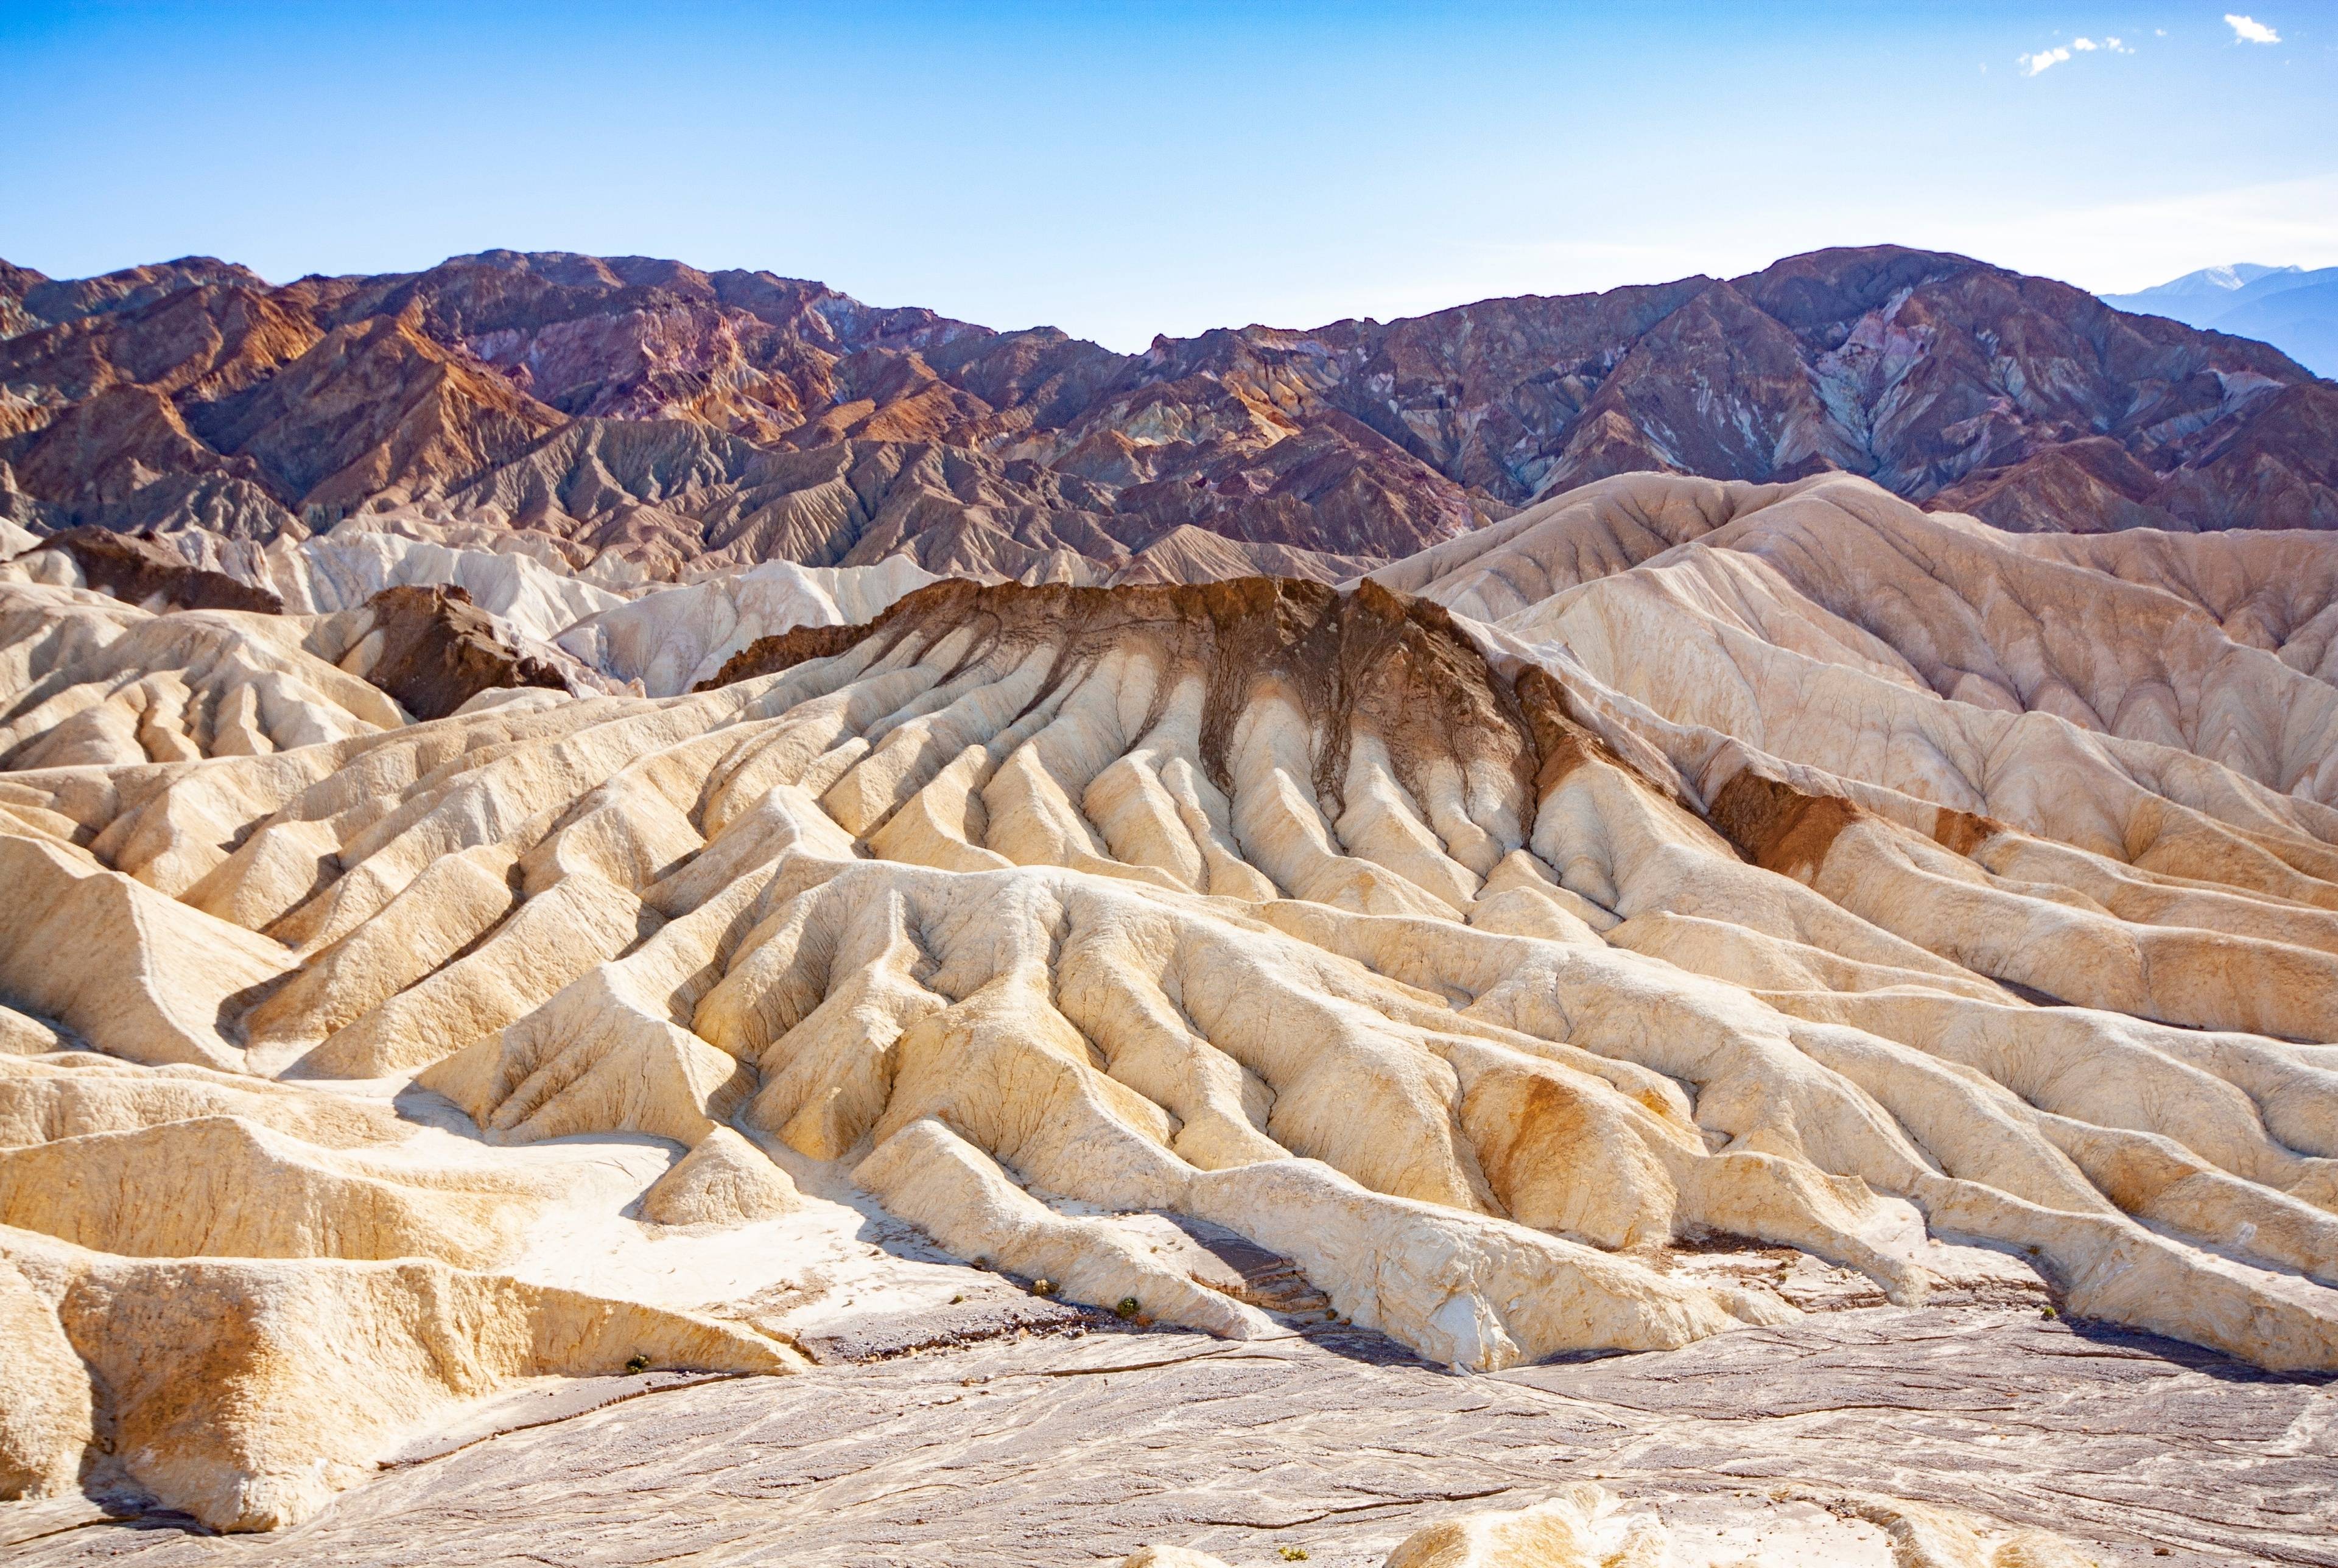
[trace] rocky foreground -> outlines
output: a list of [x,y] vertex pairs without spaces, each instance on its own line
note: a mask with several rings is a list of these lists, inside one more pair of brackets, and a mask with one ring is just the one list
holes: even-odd
[[[665,1557],[822,1568],[1212,1562],[1375,1568],[1416,1532],[1481,1531],[1496,1516],[1553,1502],[1561,1527],[1536,1531],[1524,1553],[1463,1562],[1874,1568],[1902,1563],[2049,1568],[2088,1563],[2196,1568],[2334,1562],[2327,1391],[2135,1336],[2042,1320],[2034,1308],[1828,1310],[1674,1352],[1456,1378],[1338,1328],[1233,1346],[1189,1336],[1046,1333],[814,1370],[792,1378],[712,1382],[628,1397],[652,1378],[593,1380],[571,1405],[535,1410],[516,1395],[447,1443],[396,1455],[378,1478],[303,1525],[232,1543],[233,1557],[260,1563],[624,1563]],[[26,1564],[216,1563],[226,1544],[117,1522],[78,1496],[0,1512],[0,1548]],[[1169,1543],[1197,1555],[1132,1556]]]
[[[2129,1549],[2319,1562],[2293,1487],[2327,1486],[2338,1317],[2338,539],[2302,533],[2015,535],[1839,475],[1769,486],[1631,475],[1571,492],[1345,586],[1262,577],[1188,586],[902,583],[872,612],[678,643],[660,697],[557,645],[575,668],[527,682],[523,634],[492,612],[400,620],[396,601],[310,613],[125,603],[68,549],[18,554],[0,596],[0,1306],[16,1365],[0,1421],[0,1478],[62,1531],[41,1552],[172,1543],[79,1527],[92,1505],[314,1543],[437,1494],[628,1512],[592,1474],[779,1498],[726,1541],[767,1561],[1109,1561],[1145,1542],[1258,1559],[1257,1521],[1339,1490],[1409,1423],[1447,1424],[1369,1517],[1326,1532],[1333,1562],[1823,1561],[2032,1564]],[[847,1473],[908,1431],[944,1450],[993,1426],[981,1377],[1097,1384],[1198,1356],[1289,1367],[1288,1403],[1360,1414],[1252,1466],[1240,1516],[1126,1501],[1203,1484],[1246,1415],[1237,1380],[1135,1377],[1169,1479],[1146,1492],[1099,1430],[1072,1493],[1102,1512],[885,1515],[890,1536],[784,1499],[822,1460],[762,1462],[748,1414],[899,1402],[877,1451],[823,1437]],[[1943,1420],[1923,1461],[1855,1416],[1813,1448],[1793,1388],[1747,1399],[1741,1460],[1701,1436],[1567,1436],[1589,1400],[1712,1421],[1728,1377],[1793,1378],[1814,1345],[1862,1342],[1881,1356],[1830,1408],[1952,1389],[2003,1417]],[[2100,1358],[2115,1378],[2222,1377],[2254,1423],[2216,1480],[2162,1401],[2085,1403]],[[529,1401],[686,1370],[749,1375],[467,1449]],[[2058,1452],[1996,1467],[1998,1440],[2085,1406],[2072,1463],[2098,1479],[2045,1485]],[[486,644],[516,662],[467,694],[396,682]],[[1745,1514],[1634,1514],[1723,1489],[1758,1476]]]

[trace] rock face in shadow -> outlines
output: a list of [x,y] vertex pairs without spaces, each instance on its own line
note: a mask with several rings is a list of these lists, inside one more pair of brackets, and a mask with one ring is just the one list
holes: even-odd
[[343,631],[352,646],[337,662],[356,669],[418,720],[446,718],[485,691],[531,687],[568,691],[569,675],[549,660],[520,651],[496,619],[473,603],[464,588],[450,586],[395,586],[373,594]]
[[[1262,1345],[1332,1317],[1446,1367],[1509,1377],[1550,1357],[1763,1342],[1847,1300],[1942,1314],[1986,1299],[2164,1336],[2289,1375],[2338,1370],[2338,537],[2313,534],[2012,534],[1832,473],[1764,485],[1622,474],[1342,586],[1258,577],[1194,585],[928,583],[860,625],[801,627],[748,645],[687,696],[463,691],[526,652],[457,594],[405,587],[317,622],[214,611],[159,614],[37,583],[1,598],[14,649],[88,643],[56,681],[30,654],[0,806],[0,1004],[25,1015],[1,1071],[0,1250],[84,1364],[93,1426],[140,1432],[132,1482],[218,1524],[270,1525],[311,1511],[393,1433],[535,1374],[614,1372],[636,1357],[739,1370],[793,1365],[758,1259],[801,1255],[822,1220],[1017,1279],[1066,1310]],[[48,1376],[10,1465],[48,1485],[77,1430],[76,1384]],[[411,681],[429,724],[362,722],[359,673]],[[1194,1237],[1227,1235],[1291,1276],[1269,1291]],[[347,1335],[388,1350],[323,1417]],[[427,1132],[348,1115],[352,1096],[388,1096]]]
[[19,558],[26,574],[38,581],[56,576],[130,603],[153,609],[215,609],[276,613],[284,608],[278,595],[223,573],[189,565],[181,554],[147,538],[87,526],[70,529],[44,539],[35,548],[35,553],[54,553],[71,559],[71,572],[52,573],[39,561]]

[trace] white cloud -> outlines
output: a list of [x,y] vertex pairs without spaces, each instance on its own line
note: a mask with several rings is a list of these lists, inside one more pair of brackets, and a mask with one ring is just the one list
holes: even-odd
[[2277,44],[2281,41],[2278,33],[2272,27],[2258,22],[2249,15],[2226,13],[2224,19],[2235,31],[2236,42],[2246,42],[2263,44]]
[[2088,35],[2072,38],[2068,44],[2050,46],[2034,53],[2017,56],[2017,63],[2025,75],[2034,77],[2058,64],[2071,61],[2076,54],[2110,53],[2115,54],[2133,54],[2119,37],[2109,36],[2098,41]]

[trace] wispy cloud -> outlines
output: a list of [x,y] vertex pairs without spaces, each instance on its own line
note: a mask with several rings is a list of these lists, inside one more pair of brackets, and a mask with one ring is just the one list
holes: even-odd
[[2133,50],[2117,36],[2107,35],[2098,40],[2090,36],[2076,36],[2066,45],[2053,45],[2036,52],[2017,56],[2017,63],[2024,75],[2035,77],[2056,65],[2068,62],[2077,54],[2101,53],[2124,54],[2132,54]]
[[2235,41],[2264,44],[2273,44],[2280,42],[2279,34],[2271,26],[2258,22],[2250,15],[2227,13],[2223,19],[2235,30]]

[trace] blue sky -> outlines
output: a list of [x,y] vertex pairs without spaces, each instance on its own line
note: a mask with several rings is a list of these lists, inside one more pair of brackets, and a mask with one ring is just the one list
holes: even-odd
[[2338,265],[2338,3],[2008,4],[1287,5],[313,5],[0,4],[6,156],[0,158],[0,257],[64,277],[196,252],[238,259],[269,277],[408,269],[488,246],[653,254],[820,278],[876,304],[918,303],[1001,328],[1046,322],[1123,348],[1213,326],[1407,315],[1500,293],[1577,291],[1704,271],[1727,275],[1825,244],[1889,240],[1952,249],[2103,289],[2127,289],[2227,260]]

